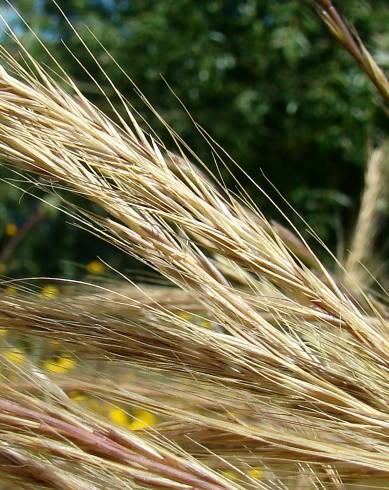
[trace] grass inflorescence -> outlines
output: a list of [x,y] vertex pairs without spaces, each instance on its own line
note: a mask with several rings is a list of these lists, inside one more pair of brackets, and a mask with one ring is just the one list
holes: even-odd
[[[357,264],[365,259],[360,250],[361,227],[371,226],[375,203],[382,191],[374,184],[368,188],[350,257],[342,265],[334,259],[332,271],[320,262],[300,233],[268,220],[252,202],[228,192],[207,173],[170,127],[166,126],[175,144],[176,154],[139,125],[126,99],[118,94],[125,114],[114,121],[89,102],[66,73],[61,73],[62,85],[19,44],[28,69],[3,48],[0,87],[0,157],[31,186],[57,189],[62,198],[60,206],[76,223],[151,267],[164,278],[165,286],[134,284],[125,276],[120,283],[74,284],[68,290],[56,282],[37,292],[17,281],[3,280],[4,293],[0,298],[0,322],[2,347],[0,406],[0,479],[12,488],[111,489],[136,488],[216,490],[263,488],[341,488],[345,485],[386,485],[389,477],[388,311],[384,300],[370,296],[357,272]],[[99,214],[72,204],[63,188],[98,206]],[[96,261],[87,267],[92,275],[103,271],[102,264]],[[371,163],[367,174],[382,170]]]

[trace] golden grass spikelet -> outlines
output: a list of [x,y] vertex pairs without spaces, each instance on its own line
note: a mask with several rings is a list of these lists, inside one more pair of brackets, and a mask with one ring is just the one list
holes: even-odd
[[[30,356],[21,365],[15,357],[2,355],[3,372],[0,394],[1,457],[21,481],[45,483],[49,488],[167,488],[208,490],[266,488],[341,488],[344,481],[361,481],[365,475],[387,483],[389,476],[389,432],[388,317],[366,297],[346,288],[323,266],[300,235],[268,222],[257,208],[219,189],[212,179],[196,169],[176,134],[168,128],[177,145],[178,157],[140,128],[126,100],[121,99],[128,118],[113,121],[87,101],[65,73],[68,93],[19,45],[31,69],[25,69],[3,48],[4,65],[0,71],[0,154],[14,169],[32,172],[31,183],[64,187],[99,206],[101,214],[66,208],[80,225],[152,267],[169,281],[169,287],[139,287],[127,284],[90,286],[81,284],[71,292],[55,297],[24,292],[0,296],[0,328],[7,328],[3,347],[19,348],[15,333],[38,338],[43,352],[46,339],[63,349],[54,370]],[[127,406],[152,414],[159,422],[132,432],[116,425]],[[82,404],[85,398],[112,405],[111,420]]]
[[378,265],[373,261],[376,254],[374,251],[375,242],[380,223],[383,218],[383,213],[388,202],[388,195],[387,190],[389,182],[389,141],[386,141],[380,148],[376,149],[372,152],[368,161],[365,176],[365,182],[364,191],[362,196],[360,209],[348,255],[345,262],[346,275],[345,280],[351,287],[357,287],[367,290],[373,279],[374,269]]
[[356,33],[352,33],[334,5],[331,0],[316,0],[318,11],[322,19],[342,47],[347,50],[370,79],[387,105],[389,102],[389,81],[384,72],[378,65],[375,60]]
[[[108,484],[114,488],[132,488],[132,484],[150,484],[158,487],[179,488],[214,489],[219,490],[233,488],[221,478],[197,464],[166,454],[165,450],[150,444],[134,435],[127,434],[99,420],[96,416],[88,417],[84,409],[83,416],[71,402],[62,397],[56,402],[54,398],[46,402],[26,394],[22,395],[3,385],[2,390],[0,424],[8,430],[3,431],[1,456],[10,463],[12,468],[39,482],[47,483],[53,488],[76,488],[78,484],[83,488],[107,488]],[[56,456],[68,462],[71,474],[66,475],[61,469],[60,460],[56,461]],[[51,463],[44,464],[45,459]],[[113,480],[111,472],[116,475]]]

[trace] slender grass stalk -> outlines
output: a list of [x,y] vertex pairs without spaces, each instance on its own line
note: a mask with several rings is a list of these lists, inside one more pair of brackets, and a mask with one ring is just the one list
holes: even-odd
[[389,181],[389,143],[385,142],[382,147],[373,151],[369,159],[365,175],[365,184],[360,209],[348,255],[345,263],[346,275],[346,279],[351,285],[356,285],[363,289],[367,289],[372,280],[372,276],[368,272],[369,268],[374,273],[373,267],[378,265],[371,263],[377,255],[374,251],[375,241],[387,199],[387,188]]
[[[48,483],[57,488],[77,488],[78,480],[63,474],[53,466],[43,464],[19,451],[24,447],[30,447],[33,443],[36,448],[73,461],[75,474],[77,470],[77,460],[86,465],[96,466],[96,475],[100,480],[104,473],[98,469],[105,467],[107,486],[115,483],[110,477],[111,467],[120,478],[115,488],[124,488],[120,485],[131,485],[131,480],[135,482],[170,488],[192,488],[200,490],[216,489],[220,490],[231,488],[229,484],[203,467],[167,454],[165,450],[150,446],[145,441],[134,435],[126,434],[112,428],[106,429],[96,420],[82,418],[65,410],[58,404],[44,402],[26,395],[21,395],[3,384],[2,389],[0,424],[9,429],[2,437],[3,447],[2,456],[22,471],[27,472],[31,477],[44,483]],[[84,488],[100,488],[102,482],[97,480],[98,486],[84,486]],[[7,443],[17,448],[6,450]]]
[[352,33],[334,5],[331,0],[316,0],[317,9],[322,19],[336,39],[342,45],[344,49],[348,51],[375,86],[387,104],[389,102],[389,82],[384,72],[378,65],[361,40],[357,35]]

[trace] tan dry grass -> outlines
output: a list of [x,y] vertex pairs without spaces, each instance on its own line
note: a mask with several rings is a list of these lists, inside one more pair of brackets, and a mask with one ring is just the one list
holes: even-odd
[[[58,489],[72,459],[80,462],[74,486],[89,485],[88,474],[96,488],[136,488],[140,481],[144,488],[159,488],[163,477],[168,488],[187,483],[190,488],[239,488],[238,483],[229,482],[213,472],[223,466],[253,465],[253,458],[264,466],[289,461],[293,472],[302,474],[294,484],[340,488],[339,477],[357,478],[370,473],[379,478],[389,475],[388,350],[388,324],[366,297],[363,304],[334,279],[316,258],[314,271],[293,255],[291,243],[256,210],[221,192],[191,164],[180,146],[180,161],[140,128],[124,100],[129,122],[114,123],[84,99],[69,79],[74,94],[65,93],[28,54],[24,53],[36,73],[28,72],[3,50],[4,59],[20,78],[13,77],[3,67],[0,76],[0,153],[13,166],[30,171],[51,185],[64,186],[100,206],[102,213],[97,216],[85,212],[74,214],[81,224],[125,252],[144,261],[182,290],[184,298],[196,298],[208,320],[222,326],[222,331],[207,330],[173,314],[168,301],[140,302],[126,294],[124,308],[94,311],[87,295],[76,301],[71,311],[66,300],[45,304],[27,296],[0,299],[0,320],[3,325],[70,342],[75,353],[89,354],[106,361],[148,370],[150,387],[141,393],[132,385],[116,386],[104,380],[89,382],[82,373],[71,382],[110,400],[143,406],[168,418],[155,435],[166,464],[157,466],[150,452],[142,460],[133,448],[129,457],[126,437],[134,444],[133,436],[126,434],[118,441],[114,427],[78,408],[57,394],[62,385],[39,375],[33,380],[39,390],[51,396],[48,402],[34,392],[21,395],[16,385],[2,384],[0,404],[3,408],[3,435],[19,452],[14,461],[19,471],[37,472],[39,464],[46,483]],[[282,480],[270,467],[268,479],[261,483],[243,479],[242,488],[285,488]],[[135,440],[147,446],[154,436],[148,434]],[[181,474],[172,474],[168,458],[173,458]],[[59,448],[58,436],[65,436],[67,447]],[[172,384],[157,377],[157,372],[164,372]],[[112,452],[112,437],[121,447]],[[156,473],[154,483],[144,474]],[[238,285],[229,279],[238,274]],[[302,241],[309,258],[313,254]],[[38,450],[44,447],[48,452],[41,456]],[[129,306],[131,314],[122,314]]]
[[361,202],[360,209],[348,255],[345,262],[346,276],[345,281],[352,287],[358,287],[363,290],[367,290],[374,278],[377,261],[375,248],[377,235],[388,200],[388,195],[387,190],[389,182],[389,142],[385,142],[381,147],[373,151],[368,161],[367,168],[365,174],[365,184]]
[[381,95],[387,105],[389,102],[389,82],[385,73],[378,65],[375,60],[356,33],[351,31],[346,22],[342,17],[334,5],[331,0],[316,0],[317,8],[322,19],[342,47],[348,51],[375,86],[377,90]]

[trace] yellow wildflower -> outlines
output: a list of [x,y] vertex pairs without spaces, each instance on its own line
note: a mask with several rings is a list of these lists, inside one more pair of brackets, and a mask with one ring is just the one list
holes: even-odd
[[258,480],[262,479],[263,475],[263,470],[262,468],[257,466],[250,469],[247,473],[251,478]]
[[4,293],[8,296],[12,296],[16,294],[17,290],[16,288],[11,286],[7,286],[4,290]]
[[133,431],[144,429],[152,426],[156,424],[157,422],[157,418],[153,413],[143,410],[136,410],[134,415],[134,419],[128,426],[130,430],[135,430]]
[[114,423],[120,426],[124,426],[124,427],[129,425],[129,419],[127,413],[122,409],[118,407],[113,407],[109,409],[108,415],[109,419]]
[[213,323],[212,322],[208,320],[205,320],[201,322],[200,325],[201,326],[205,328],[210,329],[213,325]]
[[106,415],[106,408],[104,403],[97,399],[87,396],[86,395],[83,401],[84,404],[91,410],[102,415]]
[[59,292],[59,290],[56,286],[52,285],[45,285],[47,286],[43,287],[40,293],[41,295],[42,296],[49,299],[52,299],[58,296]]
[[43,368],[49,371],[56,373],[63,373],[75,368],[76,365],[76,361],[72,358],[68,356],[64,355],[65,356],[62,356],[57,359],[53,359],[45,361],[43,365]]
[[231,470],[227,469],[228,470],[222,470],[221,473],[224,477],[230,480],[237,480],[237,473]]
[[182,319],[186,321],[189,321],[192,317],[193,315],[191,313],[184,311],[180,311],[179,313],[178,311],[178,316]]
[[80,393],[76,391],[72,391],[68,393],[69,398],[74,401],[82,401],[86,400],[86,396],[85,395]]
[[25,356],[24,352],[21,349],[15,348],[12,349],[4,353],[4,356],[7,360],[16,364],[23,364],[25,361]]
[[16,224],[14,223],[7,223],[5,226],[5,235],[11,237],[15,236],[18,232],[18,228]]
[[6,268],[5,264],[4,264],[0,262],[0,274],[4,274],[6,272]]
[[105,268],[104,264],[97,260],[94,260],[87,264],[87,271],[91,274],[101,274],[104,272]]

